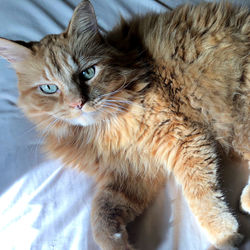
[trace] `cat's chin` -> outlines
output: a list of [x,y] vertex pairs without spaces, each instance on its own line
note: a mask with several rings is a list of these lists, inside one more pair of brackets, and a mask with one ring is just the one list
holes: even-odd
[[71,124],[71,125],[78,126],[82,126],[84,127],[92,125],[96,123],[97,121],[93,116],[89,115],[85,115],[83,116],[82,114],[82,116],[72,119],[67,119],[67,122]]

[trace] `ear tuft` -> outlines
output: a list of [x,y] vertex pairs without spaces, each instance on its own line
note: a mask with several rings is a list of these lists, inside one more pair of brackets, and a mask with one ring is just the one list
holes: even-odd
[[0,56],[4,57],[7,60],[11,63],[15,63],[23,61],[28,57],[31,55],[31,50],[24,46],[19,44],[21,42],[17,43],[3,38],[0,38]]
[[77,37],[87,35],[85,34],[94,35],[98,33],[98,27],[96,18],[93,6],[92,5],[89,1],[90,0],[83,0],[76,8],[73,14],[73,16],[68,27],[67,31],[68,35],[76,35]]

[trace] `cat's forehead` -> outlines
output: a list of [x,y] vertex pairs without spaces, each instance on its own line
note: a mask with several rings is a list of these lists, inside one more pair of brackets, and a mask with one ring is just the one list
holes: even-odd
[[46,36],[39,42],[40,46],[42,46],[46,48],[50,48],[54,46],[57,47],[57,46],[62,47],[67,47],[68,42],[65,35],[63,34],[51,34]]
[[90,46],[82,42],[80,43],[69,37],[68,37],[64,33],[56,35],[48,35],[43,38],[40,42],[38,46],[39,55],[43,58],[46,63],[51,65],[58,69],[59,72],[61,68],[66,69],[66,68],[70,69],[75,70],[79,67],[83,69],[94,64],[102,58],[102,54],[103,50],[100,50],[100,46],[93,42]]
[[41,40],[39,44],[39,52],[47,58],[54,58],[54,56],[61,57],[63,57],[68,56],[72,54],[69,44],[68,40],[61,35],[48,35]]
[[70,48],[69,41],[61,34],[59,35],[49,35],[45,37],[41,40],[37,49],[39,55],[44,63],[44,69],[48,78],[53,78],[57,76],[69,76],[73,73],[77,71],[78,67],[78,63],[75,58]]

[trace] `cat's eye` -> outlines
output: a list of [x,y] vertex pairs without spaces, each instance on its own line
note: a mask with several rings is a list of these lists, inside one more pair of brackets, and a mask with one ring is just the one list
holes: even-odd
[[43,84],[45,85],[41,85],[39,86],[41,91],[46,94],[53,94],[57,92],[58,91],[58,87],[56,85],[52,84]]
[[93,67],[90,67],[85,70],[80,74],[80,78],[85,81],[87,81],[91,79],[95,76],[95,66],[91,66]]

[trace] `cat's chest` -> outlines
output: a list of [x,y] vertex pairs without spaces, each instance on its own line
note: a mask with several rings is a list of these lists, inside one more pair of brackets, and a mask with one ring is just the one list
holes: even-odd
[[96,133],[98,139],[95,142],[96,147],[99,149],[101,154],[106,155],[107,157],[115,155],[122,157],[129,158],[136,154],[143,155],[143,154],[148,155],[152,149],[151,146],[155,144],[155,140],[159,137],[171,135],[172,131],[171,127],[177,127],[184,122],[183,117],[178,115],[168,107],[169,103],[165,101],[163,96],[159,97],[153,92],[144,98],[144,102],[140,104],[136,104],[134,109],[130,109],[128,113],[120,117],[118,117],[108,125],[108,128],[102,129]]

